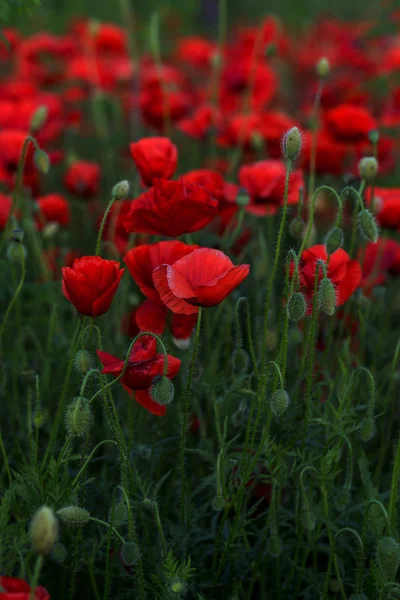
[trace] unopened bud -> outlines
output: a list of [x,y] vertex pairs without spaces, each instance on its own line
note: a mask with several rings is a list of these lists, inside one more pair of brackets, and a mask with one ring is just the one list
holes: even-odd
[[295,292],[289,299],[287,305],[287,313],[288,317],[291,321],[296,322],[302,319],[305,315],[307,306],[306,305],[306,301],[304,295],[300,292]]
[[80,349],[77,353],[74,359],[74,366],[77,372],[83,376],[87,374],[94,366],[94,361],[92,355],[86,349]]
[[374,130],[370,130],[368,134],[369,141],[374,145],[375,145],[379,142],[380,136],[379,131],[375,129]]
[[334,504],[335,506],[338,511],[342,511],[349,505],[351,498],[350,492],[347,488],[343,488],[338,492],[334,498]]
[[45,224],[42,231],[42,235],[44,239],[49,240],[53,238],[58,232],[60,230],[60,226],[58,222],[54,221]]
[[47,119],[48,114],[48,110],[47,106],[43,105],[37,108],[33,115],[31,119],[30,126],[30,132],[34,134],[42,128],[45,123]]
[[215,511],[220,511],[224,508],[226,503],[224,497],[220,494],[218,494],[213,498],[212,502],[212,506]]
[[236,202],[236,203],[238,207],[243,208],[247,206],[249,204],[250,200],[249,196],[245,194],[241,193],[237,195]]
[[305,223],[303,219],[301,217],[297,216],[290,222],[289,227],[289,232],[292,237],[296,239],[300,239],[303,233],[305,227]]
[[182,596],[186,593],[187,588],[187,584],[184,580],[177,578],[173,578],[169,585],[169,590],[172,595],[180,598]]
[[360,436],[362,441],[367,442],[371,440],[375,435],[376,431],[376,427],[375,420],[371,417],[367,417],[362,421],[360,429]]
[[65,416],[65,424],[68,434],[72,436],[81,437],[88,433],[93,423],[93,413],[88,399],[82,396],[79,396],[74,399],[68,407]]
[[282,552],[282,543],[280,537],[276,534],[272,534],[269,540],[269,544],[268,545],[270,554],[274,557],[279,557]]
[[270,400],[270,408],[274,415],[278,417],[282,415],[287,409],[289,405],[290,399],[288,393],[283,388],[279,388],[281,389],[276,390],[272,396]]
[[32,519],[30,526],[30,535],[34,551],[43,555],[49,554],[57,540],[58,534],[58,523],[55,515],[52,509],[46,506],[42,506],[35,514]]
[[318,290],[318,301],[320,309],[327,315],[332,316],[335,312],[337,301],[336,291],[333,282],[328,278],[323,278],[320,283]]
[[69,506],[61,509],[57,511],[57,514],[64,523],[72,527],[79,527],[85,525],[89,522],[90,518],[90,514],[86,509],[76,506]]
[[325,57],[323,57],[317,62],[316,67],[316,71],[320,78],[325,78],[329,75],[330,71],[330,66],[331,68],[330,61]]
[[130,190],[130,186],[128,181],[127,180],[123,180],[115,185],[112,191],[112,197],[116,199],[117,200],[122,200],[126,198],[129,194]]
[[332,254],[337,250],[343,246],[344,240],[344,235],[342,229],[335,226],[331,231],[329,231],[325,238],[325,246],[328,256]]
[[9,261],[14,264],[21,264],[23,259],[26,259],[28,254],[27,248],[23,245],[19,243],[11,242],[7,247],[6,256]]
[[378,160],[374,157],[364,157],[359,161],[358,168],[360,176],[362,179],[367,181],[373,179],[377,175],[378,171]]
[[400,544],[392,537],[384,537],[379,540],[377,547],[377,552],[376,556],[379,569],[386,582],[395,581],[398,568],[400,564]]
[[250,360],[247,352],[243,348],[239,347],[233,352],[232,359],[232,365],[234,373],[240,373],[238,374],[246,373],[248,369]]
[[301,151],[302,143],[301,133],[297,127],[293,127],[284,135],[282,143],[282,148],[284,157],[288,160],[295,160]]
[[121,558],[123,562],[126,566],[132,566],[137,563],[140,557],[140,552],[137,545],[133,542],[128,542],[124,543],[121,549]]
[[127,522],[128,518],[128,512],[125,503],[121,502],[115,504],[113,511],[110,508],[109,515],[109,521],[111,524],[111,516],[112,518],[112,524],[116,527],[123,525]]
[[39,148],[35,150],[33,158],[34,162],[35,165],[38,171],[43,174],[47,174],[49,170],[50,166],[50,159],[47,153],[43,150]]
[[222,65],[222,58],[221,54],[217,49],[212,55],[211,60],[211,64],[214,68],[218,68],[219,67]]
[[379,232],[377,224],[375,218],[371,212],[366,209],[362,209],[357,216],[357,224],[360,232],[363,237],[367,240],[373,243],[376,243],[379,237]]
[[57,542],[54,546],[51,552],[50,557],[52,560],[56,562],[61,564],[65,561],[67,554],[67,550],[65,546],[61,543]]
[[153,379],[150,390],[150,395],[152,399],[156,402],[161,405],[166,405],[171,403],[174,397],[174,384],[164,375],[160,376],[157,376]]

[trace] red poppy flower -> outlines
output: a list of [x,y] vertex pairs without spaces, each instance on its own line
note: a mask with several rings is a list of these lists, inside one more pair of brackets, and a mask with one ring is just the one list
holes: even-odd
[[55,222],[64,227],[68,225],[70,221],[70,209],[67,200],[59,194],[48,194],[37,199],[38,213],[36,220],[37,226],[39,230],[43,229],[44,224],[48,222]]
[[6,225],[11,208],[12,204],[12,200],[9,196],[2,194],[0,194],[0,229],[4,229],[5,225]]
[[[374,195],[373,210],[380,225],[385,228],[390,229],[400,229],[400,188],[374,188]],[[371,190],[369,187],[366,192],[366,197],[369,204],[371,204]]]
[[212,58],[216,49],[215,43],[198,36],[193,36],[189,37],[185,37],[179,41],[176,51],[176,55],[177,59],[188,65],[198,69],[207,69],[211,64]]
[[159,178],[170,179],[176,171],[178,154],[176,146],[166,137],[151,137],[144,138],[135,143],[130,143],[130,152],[133,159],[145,185],[151,186],[154,179]]
[[[315,171],[319,174],[326,174],[341,175],[346,169],[346,163],[350,157],[349,150],[347,145],[332,138],[325,130],[317,133]],[[303,138],[303,146],[300,158],[302,168],[309,171],[310,167],[312,142],[312,133],[306,132]]]
[[[5,168],[11,171],[16,170],[18,165],[24,143],[29,133],[16,129],[5,129],[0,132],[0,161],[4,164]],[[32,144],[29,144],[28,150],[27,163],[28,164],[28,159],[33,155]]]
[[369,296],[374,286],[380,285],[384,284],[389,273],[398,274],[396,271],[398,265],[400,254],[400,244],[394,240],[381,238],[375,243],[368,243],[365,247],[365,249],[360,251],[359,258],[362,262],[362,280],[360,286],[363,290],[364,294]]
[[195,111],[192,115],[181,119],[177,125],[177,128],[184,133],[189,136],[196,139],[204,140],[211,131],[212,127],[216,127],[219,122],[219,117],[215,107],[207,105],[202,105],[195,110]]
[[[150,393],[150,387],[155,377],[164,373],[164,353],[157,353],[157,344],[155,339],[149,336],[142,336],[133,346],[129,359],[128,366],[121,380],[124,389],[128,392],[131,397],[134,395],[135,400],[153,414],[160,416],[166,415],[166,406],[159,404],[152,399]],[[124,360],[119,359],[103,351],[97,350],[97,354],[104,367],[102,371],[103,374],[111,374],[118,378],[124,367]],[[169,354],[167,357],[168,362],[167,377],[172,380],[179,372],[181,361]]]
[[[0,600],[30,600],[32,597],[31,588],[27,582],[21,579],[4,576],[0,576]],[[50,600],[50,595],[44,587],[39,586],[35,588],[34,600]]]
[[77,161],[70,166],[65,176],[65,184],[68,190],[72,193],[83,198],[92,198],[98,194],[101,174],[100,166],[96,163],[82,160],[83,161]]
[[262,117],[257,113],[251,113],[249,114],[237,114],[232,116],[221,129],[221,131],[218,137],[218,143],[223,146],[235,147],[240,144],[244,149],[254,149],[254,136],[261,136],[262,124]]
[[[340,248],[331,255],[327,271],[327,276],[334,284],[336,291],[336,305],[341,306],[349,299],[358,286],[361,280],[361,268],[359,264],[356,260],[351,260],[347,252]],[[311,303],[314,292],[315,278],[317,262],[320,259],[326,263],[328,258],[325,245],[316,245],[303,251],[299,266],[300,284],[309,302],[308,311],[310,313],[312,309]],[[322,271],[319,267],[319,280],[323,277]]]
[[221,251],[207,248],[201,248],[194,251],[170,265],[164,264],[153,271],[153,281],[162,301],[174,312],[188,315],[197,313],[199,306],[211,307],[218,304],[226,298],[249,274],[250,266],[246,265],[234,266],[230,259]]
[[119,283],[125,270],[120,268],[119,262],[111,260],[107,260],[97,256],[85,256],[74,260],[72,267],[63,267],[62,272],[62,287],[64,295],[75,307],[80,314],[93,317],[97,317],[107,312],[119,285]]
[[186,184],[182,181],[169,181],[161,179],[156,179],[152,188],[137,198],[133,203],[131,211],[126,217],[125,224],[127,232],[146,233],[175,237],[187,233],[198,231],[210,223],[217,213],[218,204],[201,186]]
[[342,104],[332,109],[326,113],[325,120],[325,125],[330,134],[337,140],[348,143],[354,143],[363,142],[368,140],[368,133],[372,130],[377,129],[377,122],[366,108],[349,104]]
[[[246,208],[249,213],[260,216],[264,216],[268,214],[275,214],[283,203],[286,173],[286,167],[281,161],[275,160],[265,160],[241,167],[239,174],[239,179],[240,183],[248,192],[250,196],[250,201]],[[304,186],[303,175],[301,170],[294,170],[290,176],[289,182],[288,205],[298,203],[300,188]]]

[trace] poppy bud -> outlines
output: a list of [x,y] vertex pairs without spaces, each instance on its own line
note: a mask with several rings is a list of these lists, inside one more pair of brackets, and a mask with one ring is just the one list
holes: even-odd
[[375,420],[371,417],[367,417],[362,421],[360,431],[360,436],[362,440],[362,441],[366,442],[371,440],[375,435],[376,431],[376,427]]
[[374,178],[377,174],[378,170],[378,160],[374,157],[363,157],[359,162],[358,167],[359,173],[362,179],[367,181]]
[[93,368],[94,364],[93,358],[91,354],[85,349],[80,349],[77,353],[74,359],[74,365],[77,372],[83,376],[87,374],[87,372]]
[[30,535],[34,551],[43,555],[49,554],[57,540],[58,534],[58,523],[53,511],[53,510],[46,506],[42,506],[35,514],[32,519],[30,527]]
[[175,578],[170,582],[169,586],[169,590],[173,596],[180,597],[185,594],[187,589],[187,585],[185,581],[181,579],[177,578]]
[[288,160],[292,160],[296,159],[299,154],[301,150],[302,144],[301,134],[297,126],[293,127],[284,135],[282,143],[282,149],[284,157]]
[[130,186],[128,181],[126,180],[122,180],[124,181],[121,181],[115,185],[112,191],[112,197],[117,200],[122,200],[126,198],[129,194],[130,190]]
[[337,510],[339,511],[343,511],[348,505],[350,503],[351,497],[349,490],[346,488],[342,488],[336,495],[334,499],[334,504]]
[[62,544],[58,542],[54,546],[49,557],[53,560],[58,563],[62,564],[65,560],[67,555],[67,551],[66,547]]
[[326,57],[322,57],[317,63],[316,65],[316,69],[317,73],[321,78],[325,78],[329,75],[330,71],[330,62]]
[[54,221],[45,224],[42,230],[42,235],[44,239],[49,240],[53,238],[58,232],[60,230],[60,226],[58,222]]
[[9,261],[14,264],[20,264],[22,261],[22,253],[25,260],[28,254],[27,248],[23,244],[12,243],[7,246],[6,256]]
[[306,531],[310,532],[314,531],[316,524],[316,519],[314,514],[310,511],[305,511],[302,515],[302,522],[303,526]]
[[61,509],[57,511],[57,513],[63,522],[70,526],[75,527],[79,527],[85,525],[89,522],[90,518],[90,514],[86,509],[76,506],[69,506]]
[[274,415],[278,417],[282,415],[288,408],[290,399],[288,393],[283,388],[279,388],[281,389],[276,390],[272,396],[270,400],[270,407]]
[[219,511],[223,509],[225,506],[225,501],[224,497],[220,494],[218,494],[213,498],[212,502],[212,506],[215,511]]
[[344,235],[342,229],[335,226],[331,231],[328,232],[325,238],[325,246],[327,254],[330,255],[343,246],[344,240]]
[[47,153],[43,150],[39,148],[35,150],[33,158],[34,162],[35,165],[38,171],[43,174],[47,174],[49,170],[50,166],[50,159]]
[[112,510],[109,511],[109,521],[111,524],[111,517],[113,518],[112,523],[116,528],[126,523],[128,518],[128,514],[126,505],[122,502],[118,502],[120,503],[115,504],[114,509],[112,514]]
[[370,130],[368,134],[369,141],[374,145],[376,145],[379,141],[380,135],[378,130],[374,129],[375,130]]
[[243,208],[247,206],[249,204],[250,200],[249,196],[245,194],[238,194],[237,198],[236,199],[236,203],[238,207]]
[[128,542],[124,543],[121,549],[121,558],[123,562],[126,566],[132,566],[137,563],[140,557],[140,552],[138,546],[133,542]]
[[234,373],[246,373],[248,369],[250,360],[248,354],[243,348],[239,347],[233,352],[232,359],[232,364]]
[[300,292],[295,292],[289,299],[287,306],[287,312],[288,318],[292,321],[296,322],[302,319],[306,312],[306,301],[304,295]]
[[366,209],[362,209],[357,216],[357,222],[359,230],[362,236],[367,240],[373,243],[377,242],[379,235],[378,227],[375,218],[371,212]]
[[380,571],[386,582],[395,581],[398,568],[400,564],[400,544],[392,537],[384,537],[379,540],[377,547],[377,553],[376,555],[377,561]]
[[11,241],[17,243],[22,243],[24,237],[24,233],[23,229],[19,228],[13,230]]
[[152,399],[159,404],[164,405],[171,403],[174,397],[174,386],[171,380],[170,380],[164,375],[160,376],[157,376],[153,379],[150,390],[150,394]]
[[262,150],[263,146],[263,138],[260,132],[256,131],[253,131],[251,135],[251,143],[254,149],[257,150]]
[[290,222],[289,227],[289,232],[292,237],[296,239],[300,239],[303,233],[305,226],[305,224],[304,220],[299,216],[297,216]]
[[35,133],[42,128],[45,123],[47,119],[48,113],[48,108],[44,105],[40,105],[36,110],[33,115],[31,119],[30,125],[30,129],[31,133]]
[[65,418],[65,424],[68,434],[72,436],[81,437],[85,435],[91,428],[93,421],[93,415],[91,407],[87,398],[80,396],[75,398],[67,408]]
[[318,293],[318,300],[320,308],[326,315],[332,316],[335,312],[336,307],[337,303],[336,291],[333,282],[328,278],[323,278],[319,286]]
[[272,534],[269,540],[269,550],[270,554],[274,557],[279,557],[282,552],[282,543],[280,537],[276,534]]

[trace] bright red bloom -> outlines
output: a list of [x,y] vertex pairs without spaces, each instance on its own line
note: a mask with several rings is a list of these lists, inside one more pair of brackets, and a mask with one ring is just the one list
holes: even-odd
[[101,174],[100,166],[96,163],[82,160],[72,164],[65,175],[65,185],[70,192],[78,196],[85,198],[92,198],[98,194]]
[[84,256],[74,260],[72,267],[63,267],[62,272],[62,287],[64,295],[75,307],[79,314],[93,317],[97,317],[102,315],[107,312],[113,299],[118,287],[124,271],[120,266],[118,262],[111,260],[107,260],[97,256]]
[[[283,205],[286,171],[286,166],[281,161],[275,160],[265,160],[241,167],[239,174],[239,179],[240,183],[248,192],[250,196],[250,201],[246,208],[249,213],[260,216],[264,216],[268,214],[275,214],[279,208]],[[288,204],[296,204],[298,201],[300,188],[304,186],[303,175],[301,170],[295,170],[290,175],[289,183]]]
[[[0,576],[0,600],[31,600],[31,588],[27,582],[21,579],[4,576]],[[44,587],[38,586],[35,590],[34,600],[50,600],[50,595]]]
[[[340,175],[351,165],[346,165],[351,157],[349,153],[349,147],[345,144],[334,139],[325,130],[317,133],[316,154],[316,160],[315,165],[316,173]],[[300,156],[301,166],[309,172],[310,167],[312,142],[312,133],[306,132],[303,138],[303,148]]]
[[4,229],[5,225],[6,225],[11,208],[12,204],[12,200],[9,196],[2,194],[0,194],[0,229]]
[[210,223],[217,213],[218,203],[199,185],[185,184],[183,180],[177,181],[169,181],[161,179],[156,179],[152,188],[137,198],[132,204],[132,208],[125,221],[125,227],[128,232],[145,233],[175,237],[187,233],[198,231]]
[[221,251],[207,248],[201,248],[194,251],[170,265],[164,264],[153,271],[153,280],[156,288],[166,306],[176,313],[185,314],[197,314],[199,306],[211,307],[223,301],[249,274],[250,266],[246,265],[234,266],[230,259]]
[[[373,210],[380,225],[385,228],[400,230],[400,188],[374,188],[374,195]],[[371,204],[371,190],[369,187],[366,193],[367,201]]]
[[203,104],[195,110],[195,112],[190,116],[184,118],[177,123],[177,128],[184,133],[189,136],[196,139],[204,140],[210,132],[212,128],[217,126],[220,120],[215,107]]
[[[13,171],[17,168],[24,143],[27,137],[28,133],[17,129],[5,129],[0,132],[0,160],[7,170]],[[32,156],[32,144],[29,144],[28,152],[28,156]]]
[[366,108],[349,104],[342,104],[332,109],[326,113],[325,120],[326,127],[330,134],[338,141],[349,143],[354,143],[363,142],[368,140],[368,133],[372,130],[377,129],[377,122]]
[[[350,259],[349,254],[340,248],[331,255],[327,271],[327,275],[334,285],[336,290],[337,307],[343,305],[350,297],[359,285],[361,278],[361,268],[358,261]],[[317,262],[321,258],[326,264],[328,257],[325,246],[321,244],[312,247],[303,251],[299,266],[300,283],[307,300],[309,301],[308,312],[312,310],[311,302],[313,297]],[[319,280],[323,278],[322,270],[323,269],[319,268]]]
[[68,225],[70,221],[70,209],[67,200],[59,194],[48,194],[37,199],[38,213],[36,221],[38,229],[41,230],[46,222],[57,222],[60,226],[64,227]]
[[189,37],[186,37],[180,40],[177,47],[176,54],[177,59],[188,65],[198,69],[207,69],[211,64],[212,58],[216,49],[215,43],[211,42],[204,38],[197,36],[193,36]]
[[359,259],[362,260],[362,280],[360,285],[365,295],[370,295],[371,291],[374,286],[381,285],[386,282],[388,274],[399,274],[398,270],[400,255],[400,244],[394,240],[381,238],[375,243],[368,243],[363,251],[362,249],[359,254]]
[[[140,331],[148,331],[160,335],[164,333],[167,324],[169,311],[164,304],[159,304],[150,300],[145,300],[137,309],[135,317],[136,323]],[[176,342],[181,342],[189,339],[197,320],[197,314],[188,315],[172,313],[170,327],[172,335]]]
[[[134,345],[131,351],[127,368],[121,380],[123,386],[132,398],[134,392],[135,400],[153,414],[160,416],[166,415],[166,406],[159,404],[152,399],[150,393],[150,387],[155,377],[164,373],[164,353],[157,353],[157,344],[155,339],[149,336],[142,336]],[[102,371],[103,374],[111,374],[117,378],[123,370],[125,361],[117,358],[103,351],[97,350],[97,354],[104,367]],[[181,361],[171,355],[167,355],[168,364],[167,373],[167,377],[172,380],[178,373],[181,365]]]
[[176,146],[166,137],[149,137],[130,144],[130,152],[133,159],[145,185],[150,186],[153,184],[153,180],[157,178],[170,179],[176,171],[178,154]]

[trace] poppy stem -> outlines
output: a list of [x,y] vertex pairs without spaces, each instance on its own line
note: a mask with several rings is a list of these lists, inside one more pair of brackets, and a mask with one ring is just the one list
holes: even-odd
[[39,580],[40,574],[41,569],[43,565],[43,556],[41,553],[37,558],[35,565],[34,572],[31,585],[31,591],[29,596],[29,600],[35,600],[36,596],[35,591]]
[[1,345],[2,339],[6,325],[12,309],[18,298],[22,290],[24,284],[26,273],[24,248],[21,243],[18,243],[19,253],[20,251],[21,269],[21,276],[20,281],[18,285],[7,309],[1,324],[0,329],[0,354],[1,352]]
[[118,537],[122,544],[126,544],[124,539],[115,528],[108,523],[100,519],[98,519],[94,517],[89,517],[89,521],[95,522],[104,526],[108,528]]
[[320,80],[314,102],[312,118],[312,137],[311,144],[310,163],[309,186],[309,197],[312,197],[314,193],[316,170],[317,143],[318,127],[318,113],[320,105],[321,97],[324,85],[324,81]]
[[199,309],[195,334],[193,349],[187,382],[183,402],[183,414],[180,445],[180,459],[181,481],[181,526],[185,527],[187,518],[186,511],[186,483],[185,461],[186,437],[188,425],[189,409],[189,397],[193,376],[200,334],[202,313],[202,308],[200,305]]
[[95,252],[95,256],[99,256],[100,254],[100,250],[101,242],[105,225],[107,217],[116,199],[117,199],[115,195],[114,194],[108,205],[104,213],[100,227],[96,243]]

